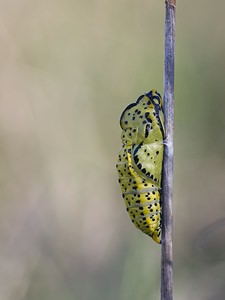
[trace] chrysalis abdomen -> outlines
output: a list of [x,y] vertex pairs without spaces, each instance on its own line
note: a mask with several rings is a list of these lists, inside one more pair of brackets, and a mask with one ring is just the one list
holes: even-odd
[[155,242],[160,243],[161,223],[161,204],[160,200],[161,194],[161,179],[164,147],[163,143],[164,135],[164,117],[162,107],[162,99],[160,95],[155,89],[141,96],[140,96],[136,102],[128,105],[121,115],[120,124],[122,131],[121,140],[122,138],[122,147],[119,153],[119,158],[117,166],[119,181],[126,207],[131,219],[135,226],[148,235],[152,237]]

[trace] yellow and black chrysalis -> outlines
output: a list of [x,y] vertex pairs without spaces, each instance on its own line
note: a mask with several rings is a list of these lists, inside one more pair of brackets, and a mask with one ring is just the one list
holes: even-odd
[[139,97],[136,102],[128,105],[121,115],[120,121],[120,125],[122,129],[122,147],[119,153],[118,165],[116,165],[123,197],[129,214],[132,221],[136,227],[148,235],[152,237],[155,242],[160,243],[161,225],[161,183],[162,169],[164,146],[163,142],[164,138],[164,119],[162,98],[156,90],[151,91]]

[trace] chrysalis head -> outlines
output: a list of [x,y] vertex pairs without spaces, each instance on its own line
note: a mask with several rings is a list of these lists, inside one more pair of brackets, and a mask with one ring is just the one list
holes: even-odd
[[[160,129],[164,136],[164,117],[162,108],[163,106],[163,101],[159,93],[155,90],[152,90],[147,93],[140,96],[135,103],[132,103],[126,107],[121,116],[120,121],[120,127],[124,130],[131,128],[135,129],[136,128],[140,135],[141,131],[143,134],[143,138],[146,137],[146,133],[150,130],[157,125]],[[132,131],[130,134],[131,141],[134,142],[133,135]]]
[[147,112],[151,111],[155,113],[156,114],[158,114],[161,109],[162,111],[163,101],[160,94],[155,90],[152,90],[147,93],[140,96],[135,103],[132,103],[127,106],[123,112],[120,119],[120,124],[122,128],[129,127],[129,119],[132,124],[136,123],[138,124],[143,123],[144,120],[140,120],[145,118],[144,115]]

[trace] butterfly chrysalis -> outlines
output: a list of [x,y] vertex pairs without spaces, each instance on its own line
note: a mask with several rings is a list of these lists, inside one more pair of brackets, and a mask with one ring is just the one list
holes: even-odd
[[160,95],[155,89],[139,97],[136,102],[128,105],[122,113],[120,120],[120,125],[122,129],[122,147],[119,153],[117,168],[122,194],[127,210],[132,221],[136,227],[151,237],[155,242],[160,243],[161,225],[161,182],[163,158],[164,146],[163,142],[164,138],[164,124],[163,103]]

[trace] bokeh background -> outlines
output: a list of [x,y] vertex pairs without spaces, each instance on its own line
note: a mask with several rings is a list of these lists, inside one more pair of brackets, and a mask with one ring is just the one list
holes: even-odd
[[[154,0],[91,1],[51,0],[0,0],[0,7],[0,166],[0,300],[124,300],[159,299],[160,277],[160,246],[134,228],[128,217],[120,193],[115,166],[120,145],[119,117],[123,109],[140,95],[154,87],[163,92],[164,1]],[[177,0],[175,119],[174,233],[174,297],[179,300],[194,299],[203,300],[224,299],[225,289],[225,133],[225,101],[225,40],[224,1],[197,0],[193,2]]]

